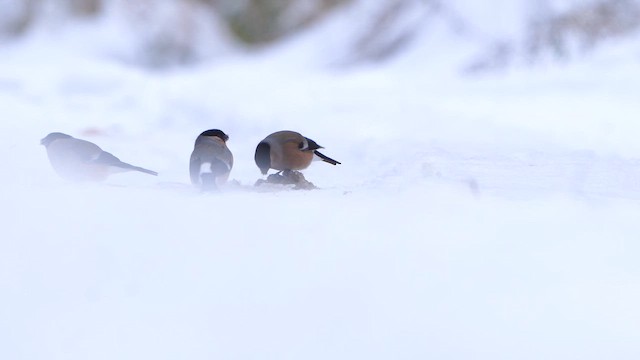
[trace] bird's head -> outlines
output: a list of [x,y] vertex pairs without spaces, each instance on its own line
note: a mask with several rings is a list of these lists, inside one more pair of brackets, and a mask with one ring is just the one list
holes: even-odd
[[224,142],[228,141],[229,137],[229,136],[222,131],[218,129],[211,129],[205,131],[200,134],[200,137],[217,137],[224,141]]
[[53,133],[48,134],[45,138],[41,139],[40,144],[46,147],[50,145],[53,141],[60,139],[72,138],[71,137],[71,136],[66,134],[57,132],[53,132]]

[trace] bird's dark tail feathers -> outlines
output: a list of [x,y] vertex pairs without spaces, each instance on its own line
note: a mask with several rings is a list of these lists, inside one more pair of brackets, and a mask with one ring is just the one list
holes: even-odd
[[141,167],[135,166],[123,162],[120,164],[114,166],[117,166],[126,169],[132,170],[144,173],[155,176],[158,176],[158,173],[154,171],[146,169]]
[[219,190],[218,184],[218,180],[228,175],[231,169],[231,165],[219,159],[214,159],[211,163],[210,168],[211,172],[202,172],[200,175],[201,183],[201,187],[203,191],[214,191]]
[[140,172],[155,176],[158,176],[158,173],[154,171],[139,167],[133,166],[132,165],[132,169]]
[[330,158],[316,150],[314,151],[315,155],[316,155],[322,159],[322,161],[329,163],[333,165],[341,164],[341,163],[335,160]]
[[157,172],[139,167],[123,162],[113,155],[108,152],[102,151],[99,155],[93,162],[93,163],[111,166],[122,168],[124,169],[137,171],[156,176],[159,174]]
[[201,179],[201,187],[203,191],[213,191],[218,190],[218,187],[216,181],[216,176],[212,173],[204,173],[200,175]]

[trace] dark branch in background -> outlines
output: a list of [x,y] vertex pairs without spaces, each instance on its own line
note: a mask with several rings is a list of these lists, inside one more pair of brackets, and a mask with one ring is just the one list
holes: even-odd
[[0,37],[15,37],[21,35],[26,32],[33,22],[35,16],[38,0],[23,0],[25,1],[15,3],[15,7],[12,12],[13,16],[9,16],[5,15],[0,22]]
[[530,64],[534,64],[545,58],[560,60],[567,60],[574,56],[579,56],[608,40],[640,33],[640,0],[595,0],[575,6],[561,13],[553,13],[545,1],[535,0],[535,10],[528,20],[527,29],[524,38],[497,39],[487,46],[484,54],[466,68],[467,72],[478,72],[506,68],[513,62],[520,59]]
[[299,7],[301,1],[295,0],[248,0],[244,1],[228,0],[211,0],[210,2],[219,12],[230,30],[240,42],[251,45],[265,44],[276,41],[308,26],[328,13],[337,6],[351,0],[316,0],[314,8],[304,9]]
[[70,12],[74,15],[81,17],[93,16],[99,14],[103,9],[103,0],[68,0],[68,4]]
[[[214,10],[209,15],[216,20],[221,19],[239,43],[250,45],[266,44],[280,39],[302,29],[320,19],[336,7],[353,0],[323,0],[305,1],[304,4],[314,4],[310,7],[301,7],[302,2],[297,0],[174,0],[178,3],[182,3],[187,7],[191,5],[206,5],[191,7],[201,9],[206,8]],[[13,37],[20,35],[33,26],[38,17],[45,0],[22,0],[16,2],[16,8],[11,16],[0,16],[0,36]],[[89,17],[99,15],[112,0],[52,0],[56,7],[61,13],[73,17]],[[131,0],[134,6],[136,1],[140,7],[150,7],[166,5],[167,0],[155,2],[149,2],[142,0]]]
[[549,52],[559,58],[568,57],[571,51],[570,42],[575,41],[584,51],[592,48],[601,42],[610,38],[627,35],[640,30],[640,4],[632,0],[600,0],[578,6],[562,14],[544,16],[531,21],[529,35],[526,40],[527,54],[532,60],[544,53]]
[[[383,61],[396,55],[410,43],[418,33],[420,24],[404,24],[406,12],[417,11],[413,6],[417,3],[413,0],[388,0],[385,6],[383,6],[364,28],[353,46],[353,51],[347,63],[375,62]],[[422,5],[426,11],[422,21],[428,21],[430,17],[438,14],[443,9],[440,0],[422,0]]]

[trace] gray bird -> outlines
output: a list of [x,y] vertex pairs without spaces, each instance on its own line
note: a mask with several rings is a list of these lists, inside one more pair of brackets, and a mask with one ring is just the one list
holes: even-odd
[[233,155],[226,145],[229,138],[223,131],[216,129],[213,129],[202,132],[196,139],[193,151],[190,158],[190,175],[192,184],[200,187],[204,190],[213,190],[226,183],[233,165]]
[[88,141],[78,139],[66,134],[55,132],[49,134],[41,140],[41,145],[45,146],[51,165],[58,175],[67,180],[76,181],[103,181],[110,175],[116,173],[130,171],[137,171],[152,175],[157,176],[157,172],[135,166],[121,161],[113,155],[104,151],[97,145]]
[[341,163],[322,154],[317,150],[323,148],[314,141],[294,131],[279,131],[269,135],[258,144],[254,158],[257,165],[263,174],[267,174],[269,169],[273,169],[281,171],[286,171],[301,170],[307,168],[315,157],[334,166]]

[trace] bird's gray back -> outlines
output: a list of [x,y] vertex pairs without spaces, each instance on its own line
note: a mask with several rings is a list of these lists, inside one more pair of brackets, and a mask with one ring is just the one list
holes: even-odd
[[195,146],[194,151],[191,158],[198,157],[201,163],[204,162],[212,162],[216,160],[222,160],[230,169],[233,165],[233,158],[232,154],[228,148],[222,143],[213,139],[205,138],[201,138]]

